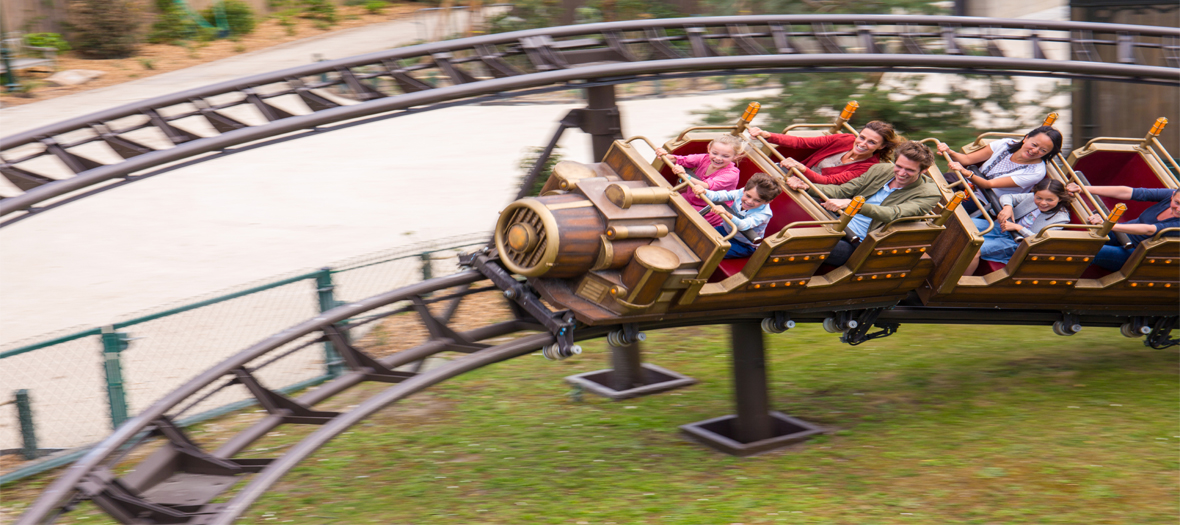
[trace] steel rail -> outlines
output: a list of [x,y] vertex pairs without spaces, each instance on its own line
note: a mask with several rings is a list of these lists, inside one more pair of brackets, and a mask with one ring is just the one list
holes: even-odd
[[546,332],[528,336],[456,359],[445,365],[417,375],[384,391],[362,402],[356,408],[333,419],[289,449],[249,481],[226,505],[223,511],[210,524],[230,525],[275,483],[285,474],[333,438],[387,406],[428,387],[469,371],[532,352],[556,340],[552,334]]
[[[1089,38],[1085,42],[1126,50],[1163,48],[1165,39],[1180,38],[1180,28],[974,18],[877,15],[768,16],[714,17],[617,22],[541,29],[433,43],[307,65],[158,97],[0,138],[0,171],[26,192],[0,200],[0,216],[32,208],[36,204],[145,169],[300,130],[408,108],[542,86],[580,87],[579,82],[621,83],[647,80],[658,74],[713,71],[728,73],[756,68],[893,69],[898,71],[963,72],[1078,78],[1092,78],[1180,85],[1180,67],[1141,64],[961,54],[967,42],[1017,41],[1035,47],[1054,40],[1077,45],[1073,30],[1112,35],[1108,40]],[[59,180],[23,169],[19,164],[44,156],[57,156],[75,175]],[[104,141],[126,160],[105,165],[69,150],[80,145]],[[875,39],[903,38],[921,38],[920,54],[881,53]],[[137,143],[122,134],[154,127],[173,145],[163,150]],[[284,95],[297,95],[312,113],[296,116],[265,101]],[[202,137],[169,123],[191,117],[206,120],[219,135]],[[268,123],[255,126],[241,122],[219,110],[249,106]],[[848,45],[809,54],[810,39],[844,38]],[[351,105],[315,91],[334,86],[345,88],[361,101]],[[378,79],[395,81],[402,93],[386,92],[365,83]],[[481,66],[500,78],[482,79],[458,66]],[[429,84],[413,76],[430,74],[443,79],[444,87]],[[930,27],[930,32],[897,32],[898,25]],[[147,121],[122,127],[116,121],[135,115]],[[1046,31],[1070,31],[1069,39],[1042,35]],[[852,25],[847,31],[835,31],[831,24]],[[647,47],[648,57],[637,56],[635,49]],[[636,38],[625,33],[642,30],[647,36]],[[235,99],[224,103],[211,99],[230,95]],[[1119,31],[1134,35],[1130,40],[1114,36]],[[933,55],[951,46],[956,54]],[[687,34],[667,36],[669,30],[685,30]],[[682,51],[668,44],[692,44]],[[307,80],[323,76],[333,80]]]
[[205,387],[259,357],[311,333],[365,312],[412,296],[483,280],[484,276],[477,271],[469,270],[399,289],[335,308],[269,337],[234,355],[200,374],[120,426],[106,439],[93,448],[77,462],[71,466],[43,492],[41,497],[30,507],[17,523],[24,524],[37,523],[72,495],[78,483],[104,461],[119,450],[120,446],[145,430],[169,410],[199,392]]
[[[250,76],[137,102],[0,138],[0,150],[88,125],[97,121],[106,121],[138,114],[142,107],[156,107],[188,102],[193,98],[204,97],[287,80],[293,77],[305,77],[352,67],[374,64],[384,60],[420,57],[460,49],[470,49],[480,45],[514,44],[525,38],[547,36],[551,38],[596,35],[609,31],[641,31],[649,29],[683,29],[708,26],[727,27],[734,24],[765,26],[769,24],[807,25],[826,24],[847,24],[861,26],[867,24],[925,26],[945,26],[958,29],[969,27],[994,31],[1002,29],[1020,29],[1034,31],[1095,31],[1114,34],[1120,32],[1153,37],[1180,37],[1180,29],[1160,26],[1010,19],[974,17],[887,15],[761,15],[624,21],[529,30],[431,43],[360,55]],[[993,39],[1010,39],[1000,34],[988,34]],[[789,36],[807,36],[806,32],[792,32]],[[1117,40],[1096,42],[1116,46]],[[968,38],[987,38],[981,34],[964,36]],[[943,37],[938,31],[929,35]]]
[[[903,68],[913,66],[954,70],[963,68],[964,57],[947,56],[879,55],[853,54],[817,55],[768,55],[692,58],[592,66],[525,75],[451,86],[370,101],[366,103],[333,108],[306,115],[289,117],[260,126],[252,126],[181,144],[171,148],[135,156],[122,162],[86,170],[71,178],[46,184],[19,195],[0,200],[0,217],[23,210],[43,201],[145,169],[250,142],[346,120],[461,98],[552,84],[595,79],[613,76],[685,71],[777,67],[812,67],[853,66]],[[1062,62],[1055,65],[1058,72],[1072,72],[1117,77],[1122,75],[1175,80],[1180,86],[1180,71],[1163,67],[1085,62]],[[1000,69],[1012,71],[1045,71],[1047,60],[971,57],[969,69]]]
[[[109,466],[111,459],[125,457],[124,444],[139,440],[160,417],[253,360],[319,330],[329,338],[340,337],[334,326],[359,314],[411,297],[483,280],[485,275],[470,269],[451,276],[438,278],[341,306],[271,336],[208,369],[124,424],[63,473],[19,519],[18,525],[50,522],[63,507],[74,501],[83,482],[94,484],[100,480],[89,476]],[[224,506],[213,508],[216,514],[201,514],[200,523],[230,524],[288,471],[344,431],[391,404],[435,384],[471,370],[525,354],[556,340],[551,333],[543,332],[498,345],[480,349],[433,370],[416,374],[360,403],[355,409],[336,415],[253,476]],[[1049,324],[1059,319],[1059,312],[1033,311],[998,311],[988,308],[928,308],[900,307],[882,312],[881,320],[932,323],[997,324]],[[230,439],[211,455],[218,458],[229,458],[283,422],[282,414],[271,414]],[[365,370],[355,368],[295,400],[310,407],[364,381]],[[641,329],[659,329],[702,324],[722,324],[765,317],[765,312],[740,313],[678,318],[642,324]],[[432,339],[423,344],[379,360],[384,366],[399,366],[445,350],[446,340]],[[520,321],[492,324],[466,332],[473,339],[484,339],[543,327]],[[1128,316],[1144,315],[1140,312],[1077,312],[1091,326],[1120,326]],[[791,318],[801,322],[821,322],[832,313],[827,310],[791,311]],[[603,326],[579,329],[578,340],[602,337],[615,327]]]

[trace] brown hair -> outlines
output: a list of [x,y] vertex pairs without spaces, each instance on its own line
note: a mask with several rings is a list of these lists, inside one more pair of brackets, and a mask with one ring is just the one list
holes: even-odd
[[1063,209],[1067,209],[1067,207],[1072,201],[1074,195],[1067,191],[1065,185],[1058,181],[1046,177],[1036,184],[1033,188],[1031,193],[1035,194],[1040,191],[1049,191],[1058,197],[1059,201],[1057,206],[1043,213],[1056,213]]
[[781,188],[775,180],[765,173],[755,173],[747,182],[744,188],[746,190],[754,189],[761,200],[768,203],[775,198],[781,193]]
[[933,165],[934,161],[933,155],[928,147],[918,142],[910,140],[903,143],[897,148],[897,155],[907,157],[908,159],[918,163],[920,167],[920,171],[925,171]]
[[866,124],[863,128],[871,130],[881,135],[883,141],[881,147],[874,153],[882,160],[892,161],[895,157],[895,151],[899,145],[903,143],[905,139],[897,134],[892,124],[883,121],[875,120]]

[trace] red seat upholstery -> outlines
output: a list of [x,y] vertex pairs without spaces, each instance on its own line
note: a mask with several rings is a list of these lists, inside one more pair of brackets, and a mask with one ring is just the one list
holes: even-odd
[[[1099,151],[1080,158],[1073,168],[1077,171],[1082,171],[1090,183],[1097,186],[1106,185],[1129,186],[1133,188],[1159,188],[1164,187],[1156,174],[1137,152]],[[1107,197],[1100,197],[1109,209],[1121,202],[1127,205],[1127,211],[1119,222],[1124,222],[1138,217],[1142,211],[1151,206],[1152,202],[1130,201],[1122,201]]]
[[712,282],[719,281],[727,277],[740,273],[748,261],[748,257],[745,258],[723,259],[719,265],[717,270],[710,280]]
[[[766,235],[775,233],[788,224],[799,221],[810,221],[814,219],[792,199],[784,194],[775,199],[770,204],[773,215],[766,229]],[[723,260],[710,280],[715,282],[738,273],[743,269],[748,258]],[[752,175],[760,171],[755,164],[747,159],[739,163],[739,179],[738,188],[742,188]],[[671,153],[678,155],[688,155],[706,152],[708,143],[703,141],[687,143]],[[666,165],[660,172],[670,184],[675,185],[678,181]],[[806,157],[805,152],[792,150],[788,152],[800,158]]]

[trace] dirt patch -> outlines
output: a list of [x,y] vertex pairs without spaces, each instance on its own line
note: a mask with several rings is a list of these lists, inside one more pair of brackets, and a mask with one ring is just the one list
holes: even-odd
[[[385,319],[376,327],[358,341],[358,346],[374,357],[384,357],[420,345],[428,339],[429,335],[418,314],[413,312],[406,312]],[[464,297],[448,326],[459,333],[513,318],[501,291],[489,291]],[[432,313],[437,317],[442,315],[447,308],[449,301],[439,301],[429,305]],[[483,288],[490,285],[490,281],[482,281],[472,284],[473,289]],[[436,292],[440,296],[445,297],[446,292]]]
[[59,56],[58,70],[82,69],[101,71],[105,74],[96,80],[76,86],[56,87],[48,85],[44,80],[54,73],[46,69],[23,70],[18,72],[19,81],[30,81],[33,89],[20,95],[0,94],[0,107],[11,107],[118,84],[190,67],[294,41],[338,31],[410,17],[424,5],[415,3],[391,4],[378,14],[371,14],[362,6],[337,6],[339,22],[327,28],[317,27],[315,21],[295,17],[289,18],[288,25],[283,25],[278,18],[268,18],[260,21],[253,32],[233,40],[223,39],[210,42],[192,42],[184,46],[165,44],[142,44],[136,57],[100,60],[82,58],[72,51]]

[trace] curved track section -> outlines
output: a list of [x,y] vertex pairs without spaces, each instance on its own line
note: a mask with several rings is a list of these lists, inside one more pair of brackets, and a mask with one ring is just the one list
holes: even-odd
[[632,82],[687,75],[846,69],[927,72],[961,72],[1099,79],[1180,85],[1180,29],[1107,24],[952,17],[868,15],[782,15],[629,21],[540,29],[432,43],[304,66],[204,87],[115,108],[0,139],[0,174],[21,191],[0,200],[0,228],[37,212],[116,186],[176,167],[176,163],[200,162],[236,146],[259,147],[278,137],[290,138],[355,124],[357,119],[530,92]]
[[[478,271],[468,270],[344,305],[263,340],[201,374],[127,422],[61,475],[23,515],[18,524],[51,523],[80,499],[91,499],[114,518],[124,523],[230,523],[282,475],[335,436],[383,408],[418,391],[465,372],[534,351],[553,342],[555,337],[536,324],[521,320],[493,324],[465,332],[455,332],[446,326],[463,298],[492,288],[470,288],[471,284],[485,278]],[[268,414],[211,452],[200,449],[174,422],[211,395],[237,384],[246,387]],[[304,347],[329,342],[349,370],[294,400],[267,389],[256,377],[270,364]],[[348,330],[401,312],[416,312],[430,335],[425,343],[378,360],[351,345]],[[232,458],[282,424],[309,424],[321,426],[277,459]],[[345,412],[324,412],[311,407],[364,382],[398,383]],[[392,370],[446,351],[469,354],[422,373]],[[161,439],[164,444],[120,478],[112,472],[135,448]],[[208,502],[252,473],[229,504],[212,504]],[[541,331],[494,346],[479,341],[537,329]],[[589,330],[585,336],[603,335]]]

